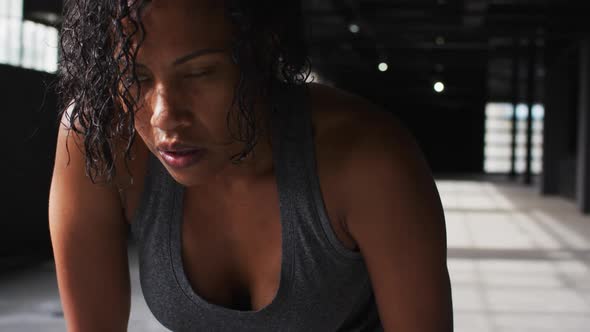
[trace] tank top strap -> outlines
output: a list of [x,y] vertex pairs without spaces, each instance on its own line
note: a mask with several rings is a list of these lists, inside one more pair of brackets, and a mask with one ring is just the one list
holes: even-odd
[[293,241],[316,253],[331,254],[336,260],[355,261],[363,260],[360,253],[346,248],[336,236],[326,211],[317,170],[315,143],[315,129],[313,125],[310,93],[307,85],[292,87],[289,92],[285,93],[282,102],[276,114],[277,122],[281,124],[273,127],[281,133],[275,133],[274,137],[280,137],[278,146],[275,150],[273,145],[273,153],[277,155],[276,164],[276,175],[284,195],[281,199],[281,203],[293,205],[291,210],[297,211],[302,217],[296,219],[300,222],[294,225],[298,238]]

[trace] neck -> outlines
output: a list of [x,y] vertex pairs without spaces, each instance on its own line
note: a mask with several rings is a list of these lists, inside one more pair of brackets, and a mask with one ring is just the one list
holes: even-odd
[[[272,142],[272,125],[270,115],[270,111],[268,107],[256,108],[262,111],[256,111],[257,126],[256,126],[258,138],[257,142],[253,149],[240,161],[236,164],[229,162],[226,168],[217,175],[214,182],[220,190],[227,192],[247,192],[249,187],[254,183],[259,181],[273,174],[274,168]],[[245,150],[245,144],[241,144],[239,152]]]

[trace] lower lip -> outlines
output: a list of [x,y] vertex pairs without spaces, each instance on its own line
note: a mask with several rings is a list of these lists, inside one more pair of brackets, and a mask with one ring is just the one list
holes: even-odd
[[200,150],[196,150],[187,152],[179,153],[175,153],[160,151],[161,156],[162,156],[164,161],[170,166],[176,168],[186,168],[191,166],[197,163],[202,159],[205,154],[206,150],[202,149]]

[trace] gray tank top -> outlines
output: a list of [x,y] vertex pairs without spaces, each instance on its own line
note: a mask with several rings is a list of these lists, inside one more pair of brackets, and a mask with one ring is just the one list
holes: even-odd
[[174,180],[155,156],[150,153],[143,194],[131,226],[131,231],[138,248],[141,287],[148,307],[159,322],[172,331],[323,331],[383,331],[365,263],[360,253],[344,247],[333,231],[324,206],[317,174],[307,86],[284,92],[272,120],[273,160],[280,205],[282,237],[282,257],[280,281],[277,293],[271,303],[258,311],[238,310],[208,302],[193,290],[184,271],[181,255],[181,229],[184,187]]

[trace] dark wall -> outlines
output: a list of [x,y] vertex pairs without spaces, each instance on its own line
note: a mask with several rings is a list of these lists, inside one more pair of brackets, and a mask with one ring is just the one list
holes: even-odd
[[26,13],[33,12],[62,13],[63,1],[61,0],[24,0],[23,4],[25,8],[22,10]]
[[55,150],[57,129],[56,96],[48,86],[55,79],[54,75],[28,70],[0,65],[0,97],[2,101],[4,128],[1,133],[4,152],[0,162],[0,171],[3,176],[1,190],[3,218],[3,226],[0,235],[0,256],[29,256],[37,254],[46,254],[50,248],[48,225],[48,196]]
[[[386,74],[379,73],[369,74],[338,69],[328,72],[321,72],[325,78],[331,81],[338,87],[362,96],[396,115],[413,134],[424,153],[433,172],[439,175],[483,172],[486,86],[486,78],[485,65],[468,73],[448,74],[443,78],[447,88],[443,94],[436,94],[432,88],[435,81],[414,76],[412,74],[394,70]],[[465,82],[470,82],[470,90],[463,90],[457,86],[465,86]],[[423,87],[416,90],[416,86]]]

